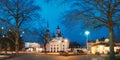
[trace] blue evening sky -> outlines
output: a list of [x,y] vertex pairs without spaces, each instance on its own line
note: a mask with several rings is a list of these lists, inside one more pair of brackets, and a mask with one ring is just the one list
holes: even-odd
[[[44,18],[44,20],[49,22],[50,32],[53,33],[53,32],[56,33],[56,29],[57,25],[59,25],[62,33],[63,34],[65,38],[69,39],[71,41],[75,41],[83,45],[85,45],[86,39],[86,37],[84,33],[85,31],[86,30],[79,27],[83,24],[82,23],[75,27],[73,26],[75,28],[68,30],[70,29],[66,29],[66,25],[65,27],[63,23],[60,22],[63,20],[63,16],[66,12],[67,11],[73,9],[71,8],[75,8],[70,6],[71,2],[67,3],[60,2],[62,1],[60,0],[53,0],[52,2],[48,3],[45,2],[45,0],[36,0],[36,4],[40,6],[41,7],[41,11],[38,12],[38,14],[39,12],[42,18],[43,20]],[[107,37],[108,37],[108,30],[104,27],[98,30],[89,29],[90,33],[89,38],[89,40],[94,40],[98,38]],[[39,29],[39,25],[40,25],[38,21],[36,21],[32,23],[34,28]],[[96,11],[95,10],[96,15],[99,15],[100,13]],[[44,25],[48,24],[46,22],[45,21]],[[83,26],[86,27],[88,26]],[[35,39],[34,37],[33,40]],[[66,23],[65,21],[64,23]],[[37,40],[39,40],[38,38]]]

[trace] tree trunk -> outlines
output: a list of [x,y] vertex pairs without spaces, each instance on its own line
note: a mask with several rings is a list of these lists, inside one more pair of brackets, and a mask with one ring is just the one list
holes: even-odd
[[19,53],[19,42],[18,44],[19,40],[19,34],[18,21],[20,19],[16,18],[16,38],[15,47],[16,55],[20,54]]
[[15,47],[16,55],[20,54],[19,53],[19,47],[18,44],[19,46],[18,41],[18,37],[16,37]]
[[7,56],[7,44],[6,42],[5,53]]
[[44,49],[45,49],[44,51],[46,55],[46,53],[46,42],[44,45]]
[[5,48],[5,55],[7,55],[7,48]]
[[[110,60],[115,60],[114,57],[115,59],[114,48],[114,31],[112,18],[111,8],[111,4],[108,4],[108,11],[107,9],[108,15],[108,25],[109,33],[109,37],[110,43],[109,41],[110,45],[110,56],[109,54]],[[111,1],[110,0],[110,2],[111,2]]]
[[[15,47],[16,55],[20,54],[19,53],[19,42],[18,44],[19,40],[19,26],[18,28],[19,22],[19,12],[18,14],[19,11],[18,4],[17,2],[16,4],[16,15],[15,19],[16,23],[16,40],[15,44],[16,46]],[[16,1],[18,2],[18,0]]]
[[115,59],[114,46],[114,33],[112,25],[110,28],[109,26],[109,33],[110,45],[110,55],[109,58],[110,56],[110,60],[114,60]]

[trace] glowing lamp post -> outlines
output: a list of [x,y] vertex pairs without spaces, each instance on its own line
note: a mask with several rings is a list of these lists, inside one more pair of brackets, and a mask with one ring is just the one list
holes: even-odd
[[4,38],[6,36],[3,35],[2,37]]
[[5,27],[1,27],[2,31],[4,28]]
[[22,33],[24,34],[26,32],[23,31]]
[[4,27],[1,27],[2,31],[1,31],[3,35],[3,31]]
[[20,35],[21,38],[23,35]]
[[24,36],[22,34],[26,34],[25,33],[23,30],[22,32],[23,33],[19,36],[22,37]]
[[5,36],[2,34],[4,34],[3,31],[4,27],[1,27],[2,31],[1,31],[3,39]]
[[11,32],[11,29],[8,30]]
[[88,41],[88,35],[91,33],[89,31],[85,31],[85,33]]
[[88,35],[91,33],[89,31],[85,31],[86,38],[86,42],[87,52],[88,50],[88,45],[87,43],[88,39]]

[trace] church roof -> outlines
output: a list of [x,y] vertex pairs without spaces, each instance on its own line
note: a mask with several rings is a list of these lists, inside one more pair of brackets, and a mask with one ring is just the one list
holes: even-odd
[[57,29],[60,29],[58,24]]
[[49,32],[49,25],[47,20],[47,25],[46,32]]
[[46,32],[49,32],[49,29],[46,29]]
[[58,37],[62,37],[62,35],[60,34],[58,34]]

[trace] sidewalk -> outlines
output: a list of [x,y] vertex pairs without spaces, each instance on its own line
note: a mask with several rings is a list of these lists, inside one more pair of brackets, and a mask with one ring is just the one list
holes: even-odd
[[[7,59],[13,57],[17,56],[15,55],[15,51],[7,51],[7,55],[5,52],[6,51],[1,51],[0,54],[0,60]],[[25,53],[26,52],[20,51],[19,52],[20,55]]]
[[60,54],[58,53],[35,53],[33,54],[40,55],[52,55],[50,56],[56,55],[56,56]]
[[10,55],[0,55],[0,59],[3,59],[10,58]]

